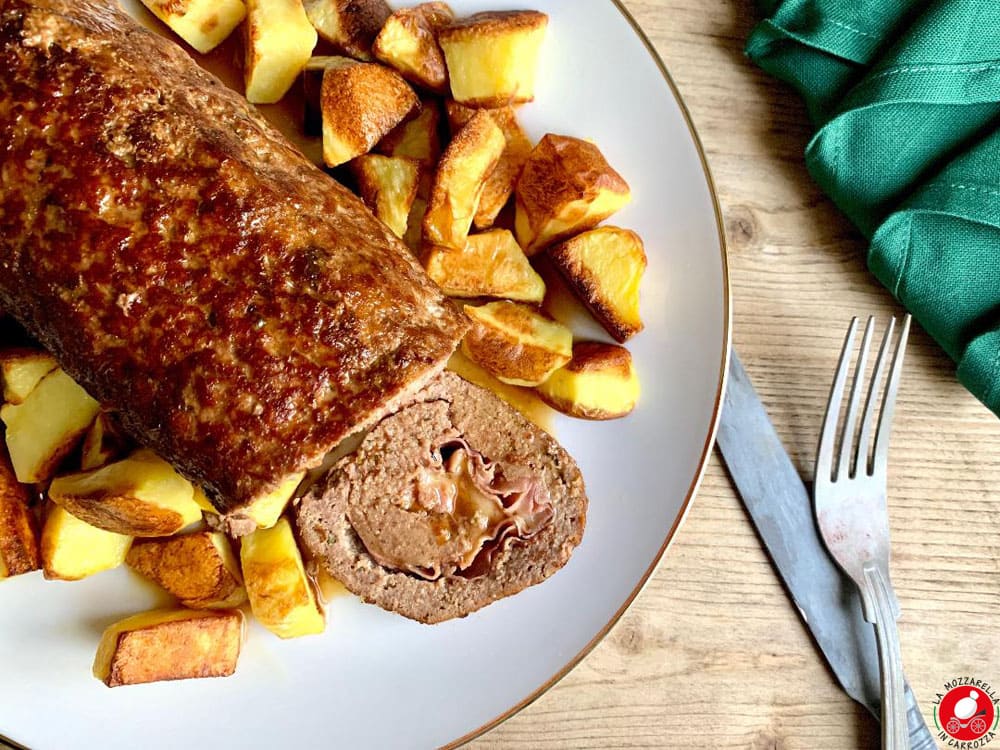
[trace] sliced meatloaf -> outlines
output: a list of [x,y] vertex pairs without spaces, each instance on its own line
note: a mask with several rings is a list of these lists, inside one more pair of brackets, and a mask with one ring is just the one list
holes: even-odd
[[422,622],[432,623],[463,616],[547,578],[564,565],[583,536],[587,504],[583,480],[575,462],[555,440],[493,394],[445,371],[417,394],[414,400],[373,427],[355,452],[344,458],[298,502],[296,514],[303,547],[327,572],[364,600]]

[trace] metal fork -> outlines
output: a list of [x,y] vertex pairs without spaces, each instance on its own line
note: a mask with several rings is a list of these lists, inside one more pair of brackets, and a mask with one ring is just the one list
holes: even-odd
[[[865,328],[843,424],[837,441],[841,407],[853,354],[858,318],[851,321],[831,391],[817,453],[814,487],[814,502],[819,530],[831,555],[860,590],[864,618],[874,625],[878,647],[882,689],[881,702],[882,746],[888,750],[904,750],[908,747],[904,685],[898,631],[899,604],[891,584],[889,570],[889,532],[886,499],[886,484],[889,437],[910,323],[910,315],[905,316],[897,342],[892,346],[895,318],[891,319],[882,341],[869,383],[859,426],[858,412],[875,320],[870,317]],[[873,447],[868,447],[872,438],[878,392],[890,350],[892,361],[883,394]]]

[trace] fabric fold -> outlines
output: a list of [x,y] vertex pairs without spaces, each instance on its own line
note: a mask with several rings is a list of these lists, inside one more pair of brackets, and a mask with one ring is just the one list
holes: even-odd
[[910,311],[958,365],[959,380],[995,412],[1000,413],[1000,139],[1000,4],[994,0],[938,0],[934,2],[892,2],[888,0],[785,0],[751,33],[746,52],[764,69],[789,82],[805,97],[819,130],[806,148],[805,160],[812,176],[871,242],[868,259],[871,271]]
[[884,54],[875,60],[865,77],[843,96],[833,117],[818,131],[806,149],[806,162],[812,176],[866,236],[871,236],[879,224],[918,183],[985,132],[1000,118],[1000,33],[974,33],[979,30],[1000,28],[1000,3],[990,8],[978,0],[952,0],[931,5]]
[[771,15],[753,30],[746,46],[747,55],[762,68],[776,77],[791,84],[805,100],[813,122],[819,126],[829,118],[843,94],[863,76],[868,66],[901,28],[905,28],[917,12],[927,4],[928,0],[911,0],[852,2],[841,0],[785,0],[764,11]]
[[1000,354],[1000,338],[992,335],[1000,326],[1000,127],[926,181],[874,234],[869,251],[869,265],[873,273],[915,316],[948,354],[959,363],[959,379],[994,411],[1000,410],[1000,389],[992,396],[992,383],[1000,378],[994,361]]

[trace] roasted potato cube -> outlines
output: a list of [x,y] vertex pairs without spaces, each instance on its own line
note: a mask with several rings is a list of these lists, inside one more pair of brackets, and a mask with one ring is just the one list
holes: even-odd
[[573,345],[573,358],[568,364],[556,371],[536,389],[542,399],[556,410],[575,417],[594,420],[605,420],[624,417],[634,409],[640,394],[640,384],[628,350],[618,345],[598,342],[580,342]]
[[308,578],[289,521],[283,517],[271,529],[261,529],[241,539],[241,560],[245,584],[254,616],[270,631],[282,638],[290,638],[323,632],[325,625],[325,619]]
[[202,510],[195,501],[193,485],[174,470],[172,466],[148,449],[141,449],[124,459],[95,470],[58,477],[50,485],[49,498],[82,520],[104,530],[139,537],[170,536],[202,517]]
[[3,386],[3,401],[13,404],[21,404],[43,377],[57,368],[57,362],[52,356],[40,350],[21,348],[0,351],[0,376]]
[[286,94],[308,61],[317,42],[317,34],[306,15],[301,0],[247,0],[247,18],[244,26],[245,40],[245,54],[244,71],[247,99],[253,103],[276,103]]
[[593,144],[577,138],[547,134],[530,154],[523,168],[515,190],[517,208],[515,226],[518,241],[529,256],[554,242],[594,227],[620,209],[632,199],[628,183],[607,163],[600,150]]
[[154,610],[129,617],[110,626],[104,631],[93,665],[93,675],[110,687],[180,679],[229,676],[235,671],[243,639],[243,615],[237,610],[198,611],[183,609],[170,610]]
[[225,516],[225,525],[228,532],[234,536],[241,537],[251,533],[259,528],[270,528],[275,525],[304,477],[305,472],[294,474],[270,492],[258,497],[248,505],[231,512]]
[[478,13],[439,30],[438,39],[446,59],[452,97],[460,103],[483,107],[496,107],[509,104],[533,101],[538,60],[549,18],[543,13],[532,11],[502,11]]
[[424,221],[423,240],[429,245],[460,250],[464,247],[488,177],[493,172],[506,144],[503,133],[488,113],[482,112],[473,117],[455,136],[444,152],[435,175]]
[[570,361],[572,354],[572,331],[561,324],[524,305],[508,301],[499,301],[476,307],[467,305],[464,309],[474,325],[462,341],[462,352],[500,380],[511,385],[536,386],[544,382],[556,370]]
[[0,442],[0,579],[37,570],[40,566],[40,557],[38,533],[33,514],[30,508],[31,493],[28,487],[18,482],[4,445]]
[[92,398],[61,369],[56,369],[43,378],[22,403],[4,405],[0,410],[0,419],[6,424],[6,441],[12,463],[19,481],[27,484],[47,481],[54,473],[62,460],[72,451],[89,428],[100,408],[98,402]]
[[155,582],[179,600],[182,605],[194,609],[213,609],[237,607],[246,600],[240,569],[227,537],[220,532],[202,531],[163,539],[138,540],[133,544],[126,557],[126,563],[139,573]]
[[641,281],[647,262],[641,238],[632,231],[609,226],[591,230],[550,248],[548,253],[554,264],[580,299],[611,335],[622,343],[643,329],[643,324],[640,317],[639,302]]
[[[510,106],[487,110],[503,132],[506,140],[506,146],[496,167],[487,180],[473,223],[477,229],[485,229],[491,227],[499,214],[509,200],[526,161],[532,150],[532,144],[518,122],[514,108]],[[450,130],[454,133],[464,126],[478,110],[449,100],[446,104]]]
[[461,250],[434,248],[426,255],[424,263],[428,274],[442,289],[446,295],[454,297],[495,297],[540,304],[544,298],[546,289],[543,279],[532,267],[510,231],[499,229],[469,236],[465,248]]
[[69,580],[78,580],[102,571],[118,567],[123,563],[132,541],[132,537],[99,529],[77,518],[64,509],[56,505],[49,505],[41,535],[41,557],[44,577],[48,579]]
[[200,53],[208,53],[228,37],[231,32],[243,21],[246,15],[246,6],[243,0],[142,0],[143,4],[160,20],[192,47]]
[[328,65],[324,73],[321,91],[321,105],[323,120],[323,151],[325,163],[332,168],[366,153],[410,113],[419,103],[416,94],[398,73],[378,64],[357,62],[348,58],[340,58]]
[[128,440],[123,434],[117,421],[110,413],[102,411],[98,414],[84,438],[81,448],[81,470],[86,471],[98,468],[122,456],[127,452]]
[[306,474],[302,472],[294,475],[283,482],[273,491],[254,500],[246,509],[247,516],[256,523],[259,528],[271,528],[276,524]]
[[304,0],[306,13],[321,37],[327,42],[333,45],[338,51],[355,58],[368,61],[372,59],[371,49],[374,40],[392,12],[384,0]]
[[399,9],[388,18],[375,40],[372,49],[375,57],[396,69],[409,81],[439,94],[445,94],[448,89],[448,76],[443,53],[437,41],[438,30],[454,21],[454,14],[445,2],[427,2],[411,8]]
[[384,155],[414,159],[430,173],[436,165],[441,154],[441,145],[439,131],[440,111],[437,103],[431,99],[421,100],[421,108],[419,114],[403,122],[387,134],[375,147],[375,151]]
[[358,157],[351,162],[351,170],[357,181],[360,196],[369,208],[400,238],[405,236],[411,207],[417,195],[420,172],[419,164],[415,160],[399,157],[391,157],[375,154],[367,154]]

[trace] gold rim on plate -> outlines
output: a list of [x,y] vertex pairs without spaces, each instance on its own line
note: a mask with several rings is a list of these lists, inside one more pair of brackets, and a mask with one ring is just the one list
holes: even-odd
[[628,23],[645,47],[660,71],[680,109],[701,163],[709,191],[717,224],[722,267],[723,287],[724,347],[718,378],[718,386],[709,429],[698,466],[678,516],[653,560],[632,592],[603,628],[572,658],[556,674],[513,707],[474,730],[444,746],[440,750],[453,750],[485,734],[536,701],[564,677],[603,640],[641,592],[659,564],[687,515],[692,501],[702,481],[715,440],[727,378],[731,347],[732,327],[731,293],[725,232],[721,209],[714,181],[700,140],[689,112],[665,64],[649,38],[621,0],[610,0]]
[[[715,185],[702,145],[689,112],[676,85],[659,54],[636,20],[620,0],[610,0],[628,23],[645,47],[660,71],[679,107],[700,160],[709,191],[717,224],[722,267],[723,288],[724,347],[719,373],[718,386],[709,429],[701,454],[699,465],[678,515],[653,560],[632,592],[603,628],[572,658],[553,676],[516,705],[474,730],[444,746],[441,750],[453,750],[485,734],[536,701],[564,677],[603,640],[644,588],[662,559],[687,515],[692,501],[702,481],[715,440],[727,377],[732,335],[732,317],[731,294],[725,233],[721,210]],[[19,750],[29,749],[0,734],[0,747]]]

